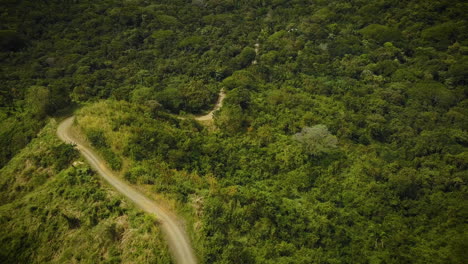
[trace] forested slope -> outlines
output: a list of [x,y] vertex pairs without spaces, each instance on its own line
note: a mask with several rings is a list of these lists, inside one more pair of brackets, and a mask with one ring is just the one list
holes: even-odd
[[170,263],[171,260],[160,230],[155,226],[155,219],[139,212],[108,187],[103,186],[88,166],[78,159],[78,154],[71,146],[61,143],[56,137],[56,123],[50,122],[33,141],[5,166],[0,171],[1,201],[0,210],[0,262],[7,263]]
[[[4,164],[32,138],[44,123],[44,118],[73,101],[85,106],[77,113],[78,126],[114,169],[130,182],[176,201],[188,217],[203,263],[463,263],[468,245],[467,230],[467,124],[468,22],[465,1],[358,1],[281,1],[67,1],[3,1],[6,11],[1,14],[1,42],[0,137],[2,148],[0,164]],[[204,113],[212,107],[221,88],[226,91],[226,99],[210,128],[189,119],[179,120],[176,115]]]

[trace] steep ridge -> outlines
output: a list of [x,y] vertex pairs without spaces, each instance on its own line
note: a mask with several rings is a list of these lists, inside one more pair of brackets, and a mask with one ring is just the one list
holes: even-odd
[[189,238],[180,222],[176,216],[141,193],[131,186],[114,175],[111,170],[107,168],[104,161],[90,148],[74,135],[71,129],[74,119],[74,115],[61,122],[57,130],[57,134],[60,139],[67,143],[75,144],[77,149],[89,163],[91,167],[97,171],[99,175],[118,191],[132,201],[139,207],[146,212],[156,216],[166,237],[171,252],[176,263],[183,264],[193,264],[197,263],[196,257],[190,244]]

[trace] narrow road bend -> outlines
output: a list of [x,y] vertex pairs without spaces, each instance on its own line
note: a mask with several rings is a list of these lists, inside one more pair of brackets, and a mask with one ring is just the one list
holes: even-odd
[[193,119],[200,121],[209,121],[213,119],[213,116],[214,112],[218,110],[222,107],[224,99],[225,99],[226,95],[224,89],[221,89],[218,96],[218,99],[213,109],[208,114],[201,116],[196,117]]
[[123,181],[114,175],[111,170],[107,168],[104,161],[90,148],[85,146],[86,145],[73,135],[71,128],[75,117],[73,116],[66,119],[59,124],[57,131],[58,136],[63,142],[76,144],[76,148],[88,162],[92,168],[96,170],[100,176],[104,179],[119,192],[135,203],[139,207],[146,212],[155,215],[160,223],[161,227],[169,246],[170,251],[176,263],[181,264],[196,264],[197,261],[189,240],[188,236],[183,227],[176,216]]

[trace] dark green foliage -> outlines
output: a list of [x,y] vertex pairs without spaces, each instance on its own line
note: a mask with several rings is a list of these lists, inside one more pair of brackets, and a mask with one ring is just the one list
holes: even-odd
[[96,147],[104,159],[110,166],[112,170],[120,170],[122,165],[122,161],[121,160],[110,148],[109,144],[108,144],[104,135],[104,131],[96,129],[91,129],[93,130],[88,130],[86,133],[87,137],[93,146]]
[[409,99],[415,101],[408,102],[415,105],[420,104],[424,109],[431,108],[436,108],[447,109],[455,103],[456,99],[452,92],[440,83],[436,82],[422,82],[418,83],[415,83],[413,87],[408,90]]
[[452,77],[455,84],[462,85],[467,85],[468,79],[468,74],[466,69],[468,69],[468,57],[464,55],[462,59],[457,61],[456,63],[451,65],[448,71],[448,75]]
[[104,132],[101,130],[89,130],[86,135],[92,145],[98,148],[104,148],[108,147],[108,145],[104,136]]
[[427,28],[421,32],[421,36],[423,39],[431,42],[431,45],[439,49],[443,50],[445,49],[456,41],[458,35],[462,30],[466,29],[466,24],[450,21],[445,23],[435,25],[431,27]]
[[400,32],[396,29],[388,27],[388,26],[376,24],[371,24],[360,30],[360,32],[363,36],[365,39],[369,40],[374,41],[379,44],[382,44],[386,42],[394,42],[399,41],[402,37]]
[[56,166],[58,170],[64,169],[65,167],[69,166],[72,161],[78,157],[78,152],[75,150],[73,145],[69,144],[61,144],[57,146],[52,148],[51,157],[52,160],[54,165]]
[[255,50],[254,49],[250,47],[245,47],[241,52],[236,58],[235,61],[236,59],[237,68],[241,69],[246,67],[252,63],[256,56]]
[[101,153],[106,162],[109,164],[112,170],[116,170],[116,171],[120,170],[122,166],[122,162],[120,158],[113,152],[110,149],[106,148],[101,150]]
[[26,46],[26,41],[20,36],[18,32],[11,30],[0,30],[0,50],[3,51],[18,51]]
[[0,149],[0,168],[4,165],[35,136],[37,132],[44,123],[43,121],[39,122],[35,119],[29,116],[19,115],[19,114],[4,119],[0,121],[0,146],[2,146]]
[[[72,101],[90,103],[78,116],[78,120],[100,120],[94,123],[79,123],[92,143],[115,170],[120,170],[129,182],[145,185],[191,208],[197,200],[196,219],[201,221],[195,229],[202,263],[463,263],[466,258],[467,234],[467,131],[468,127],[467,74],[468,45],[466,3],[458,0],[306,1],[119,1],[21,1],[4,1],[6,11],[0,15],[0,24],[29,42],[18,51],[1,49],[0,117],[1,164],[7,163],[36,133],[44,123],[43,118]],[[215,113],[214,127],[205,128],[190,119],[180,120],[172,114],[200,113],[211,109],[221,88],[228,94],[221,110]],[[19,197],[47,181],[52,175],[34,172],[28,181],[3,181],[0,189],[12,188]],[[54,161],[35,157],[30,159],[38,166],[61,167],[74,155],[69,146],[63,145],[50,152],[52,158],[63,152],[66,159]],[[84,219],[63,212],[57,225],[77,229],[100,220],[95,216]],[[34,248],[35,243],[19,231],[11,247]],[[118,241],[122,234],[117,226],[107,225],[104,233],[107,240]],[[121,259],[115,249],[109,248],[110,262]],[[77,185],[75,177],[66,177],[70,185]],[[2,193],[2,201],[10,201],[13,196]],[[11,10],[23,10],[21,16]]]
[[182,109],[183,101],[183,96],[181,92],[176,88],[167,88],[162,91],[158,93],[157,94],[157,98],[162,102],[163,106],[170,110],[174,112],[176,112],[181,109]]
[[[148,218],[127,205],[113,192],[101,184],[97,176],[82,161],[70,167],[70,163],[78,158],[77,151],[70,145],[61,143],[55,136],[56,126],[50,122],[33,141],[0,170],[1,201],[0,206],[0,263],[66,263],[78,261],[93,263],[113,263],[119,259],[123,262],[136,262],[141,263],[147,259],[152,259],[158,263],[170,263],[170,257],[165,246],[161,241],[161,235],[154,225],[154,220]],[[148,239],[148,231],[151,235]]]

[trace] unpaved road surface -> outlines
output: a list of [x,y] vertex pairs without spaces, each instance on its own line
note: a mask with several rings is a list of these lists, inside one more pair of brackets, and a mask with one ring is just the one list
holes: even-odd
[[214,107],[212,111],[211,110],[208,114],[201,116],[195,117],[195,120],[202,121],[208,121],[213,120],[213,113],[221,108],[223,104],[224,98],[225,100],[226,95],[223,89],[222,88],[219,94],[217,102]]
[[[255,42],[254,48],[255,46],[255,50],[256,56],[258,56],[260,44],[259,45],[258,40],[256,44]],[[252,62],[253,65],[257,64],[257,59],[254,59]]]
[[66,143],[76,144],[76,147],[90,164],[98,173],[103,178],[118,191],[132,201],[139,207],[148,213],[155,215],[159,222],[167,240],[172,255],[176,263],[181,264],[195,264],[197,261],[190,243],[190,241],[183,227],[176,216],[141,193],[114,175],[111,170],[107,168],[104,161],[90,148],[85,146],[78,138],[74,136],[71,129],[74,119],[73,115],[60,123],[57,132],[58,137]]

